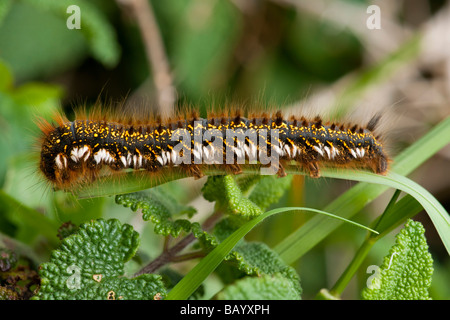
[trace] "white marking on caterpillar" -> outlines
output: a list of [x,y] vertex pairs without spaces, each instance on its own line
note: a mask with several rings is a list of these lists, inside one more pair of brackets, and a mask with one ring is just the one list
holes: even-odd
[[196,149],[195,148],[193,152],[194,156],[194,163],[196,163],[196,161],[200,161],[202,160],[202,156],[201,152],[200,152]]
[[273,149],[279,156],[283,156],[284,154],[283,150],[277,145],[273,144],[275,145],[272,145]]
[[321,156],[324,156],[323,152],[320,146],[314,146],[313,149],[317,151]]
[[[243,154],[242,156],[243,150],[238,147],[232,147],[234,152],[237,156],[238,158],[242,158]],[[245,157],[245,154],[244,155]]]
[[157,156],[156,160],[162,165],[164,165],[164,162],[162,157],[161,156]]
[[285,144],[284,146],[284,150],[285,148],[287,155],[288,153],[289,158],[291,158],[291,149],[288,144]]
[[62,157],[64,159],[66,157],[62,156],[64,155],[58,154],[55,159],[55,162],[58,168],[59,169],[63,169],[64,166],[62,161],[61,160]]
[[364,157],[365,153],[365,149],[364,148],[360,148],[361,152],[361,157]]
[[210,151],[210,145],[206,146],[204,146],[203,149],[203,153],[205,154],[206,160],[210,160],[211,156]]
[[178,156],[176,150],[173,149],[171,155],[171,159],[173,164],[175,164],[177,162]]
[[353,149],[350,149],[350,151],[354,158],[357,158],[357,155]]
[[255,159],[256,161],[257,152],[257,148],[256,144],[252,143],[250,143],[250,153],[252,157],[252,159]]
[[340,154],[339,150],[333,146],[332,149],[332,158],[336,157],[335,156]]
[[331,159],[331,155],[330,148],[328,146],[324,146],[324,150],[325,150],[327,155],[329,159]]
[[300,151],[294,143],[293,145],[292,154],[292,158],[295,158],[297,154],[297,151],[300,156]]
[[171,163],[171,155],[170,151],[166,151],[162,153],[165,153],[166,161],[166,163]]
[[70,155],[71,159],[75,162],[78,162],[78,147],[74,147],[71,152],[71,157]]
[[120,159],[124,166],[125,167],[127,167],[127,162],[125,156],[121,156]]
[[250,158],[250,147],[246,144],[244,144],[244,151],[248,158],[249,156]]

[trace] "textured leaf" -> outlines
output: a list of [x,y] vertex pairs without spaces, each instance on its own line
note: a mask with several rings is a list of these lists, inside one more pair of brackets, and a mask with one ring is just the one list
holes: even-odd
[[433,261],[431,255],[428,251],[428,246],[424,234],[425,231],[420,222],[416,222],[409,219],[405,226],[396,237],[396,243],[391,249],[388,256],[386,256],[377,276],[373,278],[371,285],[363,291],[363,298],[369,300],[417,300],[430,299],[428,289],[430,285],[433,272]]
[[255,204],[250,200],[244,196],[233,176],[229,175],[224,176],[210,176],[202,189],[203,193],[205,199],[212,202],[216,200],[216,206],[226,211],[226,213],[243,217],[249,219],[260,215],[263,211]]
[[266,274],[267,275],[273,275],[279,273],[291,282],[291,286],[296,290],[299,296],[302,292],[298,275],[294,269],[283,262],[276,253],[269,248],[266,244],[255,242],[245,242],[236,246],[234,250],[227,256],[225,260],[237,265],[238,270],[243,271],[245,274],[259,276]]
[[146,192],[142,192],[116,196],[116,203],[130,208],[134,211],[140,209],[144,220],[153,222],[155,225],[155,233],[163,235],[170,235],[177,237],[183,230],[187,232],[191,231],[192,225],[189,220],[183,219],[172,220],[172,217],[176,215],[186,214],[189,216],[196,212],[194,208],[180,204],[171,196],[159,188],[154,188]]
[[244,194],[248,192],[253,188],[255,184],[259,182],[264,176],[257,174],[259,175],[239,174],[241,175],[237,175],[234,177],[236,182],[240,189]]
[[165,290],[159,275],[145,275],[132,279],[123,278],[124,272],[124,264],[133,257],[139,245],[139,235],[130,225],[122,224],[116,219],[106,220],[100,219],[81,225],[77,233],[64,239],[59,249],[53,251],[50,262],[42,264],[40,269],[41,287],[36,298],[41,299],[154,299],[164,298]]
[[296,289],[289,280],[279,274],[272,275],[265,275],[261,277],[246,277],[237,281],[233,284],[228,286],[223,290],[217,294],[216,299],[223,300],[296,300],[300,299],[300,295]]

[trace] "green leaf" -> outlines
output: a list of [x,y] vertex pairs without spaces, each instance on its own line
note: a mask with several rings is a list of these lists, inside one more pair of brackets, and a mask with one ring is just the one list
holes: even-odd
[[223,290],[217,294],[215,298],[219,300],[300,300],[300,295],[290,280],[279,274],[273,275],[264,275],[260,277],[246,277],[237,281],[233,284],[228,286]]
[[163,235],[170,235],[177,237],[183,230],[187,232],[191,230],[192,225],[190,221],[186,219],[182,219],[172,220],[172,217],[177,215],[186,214],[190,216],[195,213],[195,209],[178,203],[172,196],[160,188],[155,188],[146,192],[142,192],[116,196],[116,203],[131,208],[134,212],[141,208],[143,219],[146,221],[152,221],[155,225],[155,233]]
[[209,95],[211,90],[216,89],[217,74],[227,74],[227,61],[232,53],[236,42],[239,36],[239,31],[240,17],[235,6],[227,1],[220,1],[208,2],[206,7],[209,13],[193,20],[189,19],[179,19],[180,16],[186,17],[186,13],[192,9],[196,2],[186,1],[180,1],[183,3],[164,4],[165,7],[169,6],[173,7],[182,5],[187,7],[181,13],[181,15],[174,15],[172,10],[170,13],[173,19],[170,27],[175,26],[173,32],[173,47],[177,49],[173,51],[172,60],[174,65],[177,66],[177,79],[180,83],[181,90],[190,96],[200,100],[204,97]]
[[62,299],[158,299],[165,297],[165,289],[159,276],[155,275],[144,275],[131,279],[123,278],[124,272],[124,264],[134,256],[139,245],[139,235],[130,225],[122,224],[116,219],[106,220],[101,219],[81,225],[76,233],[63,240],[59,249],[53,251],[50,262],[42,264],[39,272],[41,279],[41,287],[36,298],[45,300]]
[[242,226],[221,243],[204,258],[172,289],[166,299],[187,299],[212,271],[213,272],[222,261],[242,238],[252,229],[267,217],[281,212],[301,210],[302,211],[310,211],[327,215],[328,216],[348,222],[370,230],[370,229],[353,222],[323,211],[309,208],[295,207],[290,208],[282,208],[274,209],[258,216],[242,225]]
[[245,242],[237,245],[235,248],[225,259],[228,263],[230,262],[236,266],[238,270],[242,271],[247,275],[256,276],[280,274],[284,277],[292,282],[291,285],[297,292],[299,296],[302,292],[302,289],[300,285],[300,280],[295,270],[291,267],[285,264],[276,253],[265,244],[256,242]]
[[242,192],[242,193],[246,194],[252,190],[252,189],[264,176],[258,174],[250,175],[242,174],[236,176],[235,179],[236,182]]
[[396,237],[396,242],[385,258],[377,276],[374,277],[369,287],[363,290],[363,298],[369,300],[417,300],[430,299],[428,289],[431,284],[431,280],[433,272],[433,261],[431,255],[428,251],[428,247],[424,233],[425,231],[421,223],[409,220],[404,227]]
[[120,58],[120,47],[117,41],[115,31],[113,27],[109,22],[104,15],[96,6],[89,2],[84,0],[79,0],[75,3],[70,0],[60,0],[56,1],[50,0],[26,0],[33,5],[43,9],[49,10],[58,16],[63,18],[64,23],[61,27],[66,28],[66,21],[72,13],[67,13],[68,7],[75,4],[80,8],[81,29],[77,30],[70,30],[73,32],[81,32],[85,38],[88,44],[93,57],[97,59],[107,67],[114,67],[118,62]]
[[239,216],[248,219],[250,219],[261,214],[262,210],[254,203],[246,197],[243,194],[233,176],[229,175],[224,176],[213,176],[209,177],[202,190],[205,199],[211,202],[216,201],[216,205],[227,213],[233,215]]

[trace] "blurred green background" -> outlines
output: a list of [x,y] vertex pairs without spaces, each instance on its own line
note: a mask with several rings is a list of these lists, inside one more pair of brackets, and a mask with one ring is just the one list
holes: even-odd
[[[192,106],[204,113],[211,104],[243,103],[256,104],[261,108],[274,107],[293,113],[314,116],[318,113],[365,124],[378,110],[384,114],[382,132],[389,145],[389,151],[393,156],[413,142],[450,113],[450,7],[448,2],[438,0],[380,1],[344,0],[317,1],[297,0],[183,0],[151,1],[139,11],[133,6],[141,1],[123,0],[0,0],[0,186],[0,244],[18,247],[36,263],[46,260],[50,251],[58,242],[55,231],[63,221],[78,223],[98,217],[115,217],[136,227],[143,237],[141,252],[142,260],[157,256],[161,247],[158,238],[153,236],[152,225],[142,224],[140,218],[113,204],[111,199],[76,200],[70,195],[52,191],[37,173],[38,130],[35,123],[36,117],[50,118],[53,111],[61,109],[71,116],[76,105],[91,105],[99,99],[107,103],[126,101],[127,105],[161,110],[161,97],[177,106]],[[345,225],[303,257],[296,266],[301,278],[305,299],[312,298],[320,288],[331,286],[347,265],[364,237],[364,232]],[[304,205],[320,208],[353,184],[348,182],[295,177],[292,188],[279,205]],[[449,211],[450,195],[450,150],[448,146],[413,174],[412,178],[430,191]],[[415,217],[424,224],[435,266],[431,295],[437,299],[448,299],[450,295],[450,260],[427,215],[422,213]],[[248,238],[263,241],[272,246],[301,225],[309,216],[287,213],[252,231]],[[163,186],[187,202],[193,199],[200,212],[209,212],[209,204],[197,198],[203,181],[184,180]],[[394,240],[393,234],[377,243],[365,265],[380,264]],[[389,198],[390,192],[357,216],[358,222],[366,224],[381,213]],[[356,300],[369,275],[362,270],[342,297]],[[73,13],[66,10],[73,3],[80,8],[81,29],[69,29],[66,23]],[[380,10],[380,29],[371,29],[367,24],[375,12],[367,10],[374,3]],[[144,28],[149,11],[154,27]],[[162,58],[150,54],[155,49],[162,49]],[[154,32],[161,37],[149,42]]]

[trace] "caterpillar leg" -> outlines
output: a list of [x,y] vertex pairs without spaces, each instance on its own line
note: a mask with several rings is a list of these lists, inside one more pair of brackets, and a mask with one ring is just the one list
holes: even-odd
[[384,175],[387,173],[388,167],[388,160],[383,156],[381,156],[374,160],[373,170],[375,173]]
[[202,178],[204,175],[199,166],[195,165],[182,165],[182,170],[184,171],[190,176],[194,177],[195,180]]
[[320,176],[320,169],[318,163],[315,161],[310,161],[312,162],[308,162],[306,166],[308,171],[311,178],[319,178]]
[[277,176],[280,178],[287,176],[287,175],[285,171],[284,167],[282,163],[279,163],[278,171],[277,172]]
[[231,174],[235,175],[240,174],[242,173],[242,169],[240,165],[238,164],[228,164],[230,165],[226,165],[226,170],[230,172]]

